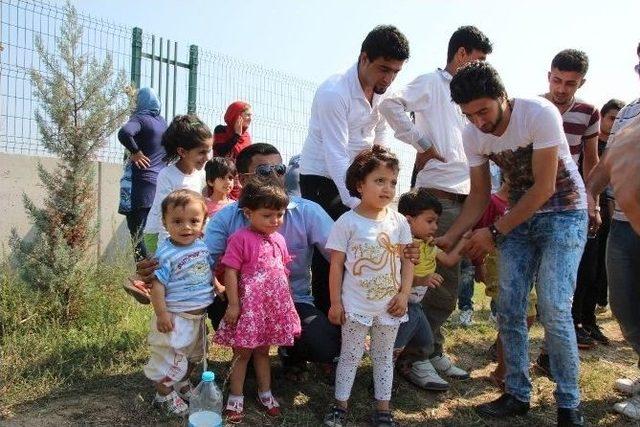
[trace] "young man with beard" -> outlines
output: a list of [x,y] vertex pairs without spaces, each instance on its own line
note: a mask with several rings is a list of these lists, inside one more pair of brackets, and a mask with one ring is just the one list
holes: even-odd
[[[355,156],[362,150],[376,144],[385,144],[386,124],[379,111],[379,106],[384,94],[402,68],[409,55],[409,44],[405,36],[394,26],[377,26],[365,37],[357,63],[345,72],[332,76],[318,87],[311,108],[308,134],[300,154],[299,171],[299,181],[302,198],[318,202],[334,221],[359,203],[359,199],[350,196],[345,183],[346,170]],[[313,260],[313,292],[317,307],[326,313],[330,304],[327,283],[315,281],[316,277],[328,277],[328,264],[317,250]],[[426,142],[413,145],[421,151],[430,150],[430,144]]]
[[497,164],[510,186],[509,199],[511,209],[491,226],[474,230],[465,246],[466,254],[472,258],[480,258],[497,248],[500,257],[499,280],[498,323],[503,342],[506,370],[504,394],[494,401],[480,405],[476,409],[482,415],[501,417],[525,414],[528,410],[532,385],[529,377],[528,336],[526,322],[527,300],[534,275],[538,271],[536,287],[540,320],[545,330],[551,363],[551,371],[557,384],[555,395],[558,408],[557,420],[559,426],[583,426],[584,422],[580,409],[578,349],[571,314],[571,304],[579,261],[586,241],[587,219],[587,202],[583,182],[572,159],[559,112],[550,102],[544,99],[509,98],[497,72],[487,63],[473,62],[459,70],[450,83],[452,97],[470,122],[463,131],[463,141],[470,169],[470,191],[460,215],[445,235],[435,240],[445,250],[452,249],[462,235],[477,223],[489,202],[491,189],[489,159]]

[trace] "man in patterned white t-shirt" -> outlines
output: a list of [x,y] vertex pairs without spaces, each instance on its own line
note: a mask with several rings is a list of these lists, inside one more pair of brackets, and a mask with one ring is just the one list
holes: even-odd
[[452,249],[459,239],[476,224],[488,204],[491,193],[489,159],[498,164],[509,187],[510,210],[492,225],[472,231],[464,250],[471,259],[480,258],[497,248],[500,260],[498,324],[503,345],[506,370],[504,394],[494,401],[477,406],[476,410],[482,415],[500,417],[526,414],[529,410],[532,387],[529,376],[528,335],[525,321],[527,300],[534,274],[539,274],[536,286],[540,319],[545,331],[553,374],[557,387],[554,393],[558,407],[557,420],[561,426],[582,426],[585,422],[580,410],[579,373],[579,360],[574,328],[570,316],[571,303],[579,261],[586,241],[587,209],[595,208],[586,198],[583,182],[572,159],[559,112],[549,101],[540,97],[529,99],[509,97],[496,70],[488,63],[472,62],[459,70],[450,83],[452,97],[470,122],[463,131],[463,143],[469,165],[471,190],[456,221],[444,235],[436,239],[436,244],[446,250]]

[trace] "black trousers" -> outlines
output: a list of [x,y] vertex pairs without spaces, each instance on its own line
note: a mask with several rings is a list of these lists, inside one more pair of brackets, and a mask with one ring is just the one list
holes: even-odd
[[579,267],[576,286],[572,308],[572,316],[575,324],[590,325],[595,325],[596,321],[595,309],[602,292],[601,287],[606,285],[606,272],[605,261],[606,243],[608,235],[608,223],[605,230],[601,229],[595,237],[587,239],[587,241]]
[[597,258],[598,260],[598,270],[596,276],[596,303],[604,308],[608,303],[608,286],[606,264],[606,250],[608,237],[611,223],[611,219],[607,212],[603,209],[602,224],[598,232],[598,237],[599,241]]
[[[300,175],[300,188],[302,197],[315,202],[321,206],[334,221],[338,219],[341,215],[350,210],[340,199],[339,192],[334,182],[330,179],[325,177],[314,175]],[[312,293],[314,298],[315,306],[326,315],[330,306],[330,299],[328,283],[329,269],[329,263],[319,251],[315,248],[311,266],[312,274]]]
[[148,253],[143,240],[143,233],[150,208],[136,208],[126,215],[127,225],[131,236],[134,249],[134,257],[136,262],[137,262],[148,257]]

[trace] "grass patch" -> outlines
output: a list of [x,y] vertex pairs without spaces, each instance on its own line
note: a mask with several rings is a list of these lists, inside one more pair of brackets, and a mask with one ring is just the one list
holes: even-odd
[[[0,423],[12,425],[162,425],[181,426],[183,421],[166,418],[149,406],[154,390],[141,372],[148,354],[145,341],[151,309],[134,303],[119,287],[132,267],[123,259],[99,268],[88,283],[90,300],[73,323],[64,325],[48,322],[39,314],[46,311],[42,300],[17,284],[19,279],[5,267],[0,274],[0,302],[2,326],[0,346]],[[479,285],[474,299],[476,307],[473,326],[466,329],[457,326],[455,314],[446,326],[447,351],[462,366],[470,370],[472,377],[469,381],[453,381],[449,392],[437,394],[425,392],[398,378],[393,400],[396,419],[402,425],[471,426],[530,426],[555,425],[554,383],[532,372],[533,390],[532,409],[527,417],[499,421],[482,419],[475,414],[472,406],[499,396],[498,392],[484,377],[495,367],[488,359],[487,349],[495,337],[495,329],[488,320],[488,301]],[[622,339],[616,323],[607,312],[600,320],[606,333],[612,338],[612,346],[581,352],[581,386],[584,410],[590,425],[630,425],[629,420],[611,413],[610,407],[622,397],[613,392],[612,383],[617,377],[637,375],[634,353]],[[283,407],[283,416],[276,420],[268,419],[254,403],[256,384],[251,377],[246,384],[246,416],[244,425],[317,426],[332,400],[333,384],[321,371],[311,365],[304,382],[293,382],[283,379],[275,354],[273,360],[274,390]],[[359,371],[353,391],[349,425],[367,425],[371,412],[371,363],[366,358]],[[228,372],[231,354],[226,348],[210,348],[208,356],[210,366],[222,381]],[[536,357],[543,332],[539,325],[534,325],[531,335],[531,358]]]

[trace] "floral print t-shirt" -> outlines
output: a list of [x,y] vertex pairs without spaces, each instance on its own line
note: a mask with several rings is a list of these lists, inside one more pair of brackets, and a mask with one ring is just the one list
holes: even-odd
[[364,217],[352,210],[344,214],[335,222],[327,241],[326,248],[346,253],[344,277],[342,287],[342,302],[345,312],[367,322],[375,317],[379,317],[385,323],[399,323],[400,319],[395,320],[387,312],[387,305],[400,289],[401,254],[397,246],[412,243],[410,227],[405,217],[397,212],[387,208],[386,216],[381,220],[375,220]]
[[477,167],[491,160],[497,164],[510,187],[509,204],[513,207],[534,183],[532,157],[534,150],[558,146],[558,159],[556,179],[556,191],[538,211],[538,213],[586,209],[586,195],[583,181],[579,174],[577,166],[571,156],[569,146],[563,128],[562,118],[556,107],[545,98],[528,99],[516,98],[513,102],[513,108],[507,128],[501,136],[484,133],[472,124],[468,124],[464,131],[463,137],[464,145],[470,167]]

